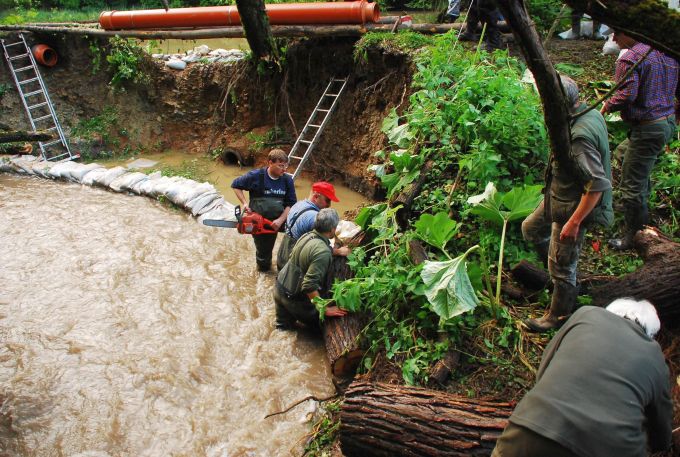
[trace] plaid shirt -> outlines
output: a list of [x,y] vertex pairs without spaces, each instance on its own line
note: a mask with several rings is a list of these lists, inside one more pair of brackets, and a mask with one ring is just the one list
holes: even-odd
[[[650,121],[674,114],[675,109],[674,96],[680,99],[680,87],[678,83],[680,66],[677,61],[656,50],[652,50],[650,54],[645,58],[625,80],[623,84],[606,104],[608,112],[621,111],[621,116],[624,121],[631,122]],[[621,81],[630,68],[646,54],[650,48],[647,44],[637,43],[632,47],[617,61],[615,77],[616,81]]]

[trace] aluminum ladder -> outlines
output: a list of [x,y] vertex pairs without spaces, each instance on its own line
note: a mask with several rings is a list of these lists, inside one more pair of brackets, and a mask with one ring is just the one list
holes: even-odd
[[[30,48],[23,35],[19,34],[20,41],[8,44],[5,39],[0,40],[6,61],[31,125],[32,131],[57,131],[58,139],[45,142],[38,142],[43,159],[55,161],[60,160],[69,160],[80,157],[71,153],[69,145],[58,119],[53,105]],[[18,49],[18,53],[13,52]]]
[[337,105],[338,100],[342,93],[347,83],[348,77],[340,78],[333,76],[331,79],[304,127],[294,144],[288,156],[289,164],[293,165],[293,161],[298,161],[296,167],[295,172],[292,174],[293,180],[300,174],[305,163],[311,154],[328,122],[330,116]]

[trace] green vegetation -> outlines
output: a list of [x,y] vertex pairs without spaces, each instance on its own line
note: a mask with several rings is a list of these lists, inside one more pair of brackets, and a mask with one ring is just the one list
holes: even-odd
[[434,41],[433,37],[407,30],[396,33],[381,32],[365,34],[355,45],[354,52],[354,57],[356,61],[363,60],[368,61],[368,50],[374,48],[380,48],[385,51],[391,53],[408,53],[419,49],[427,45],[431,45]]
[[115,89],[121,89],[125,82],[130,82],[134,84],[149,84],[149,76],[142,69],[142,65],[146,56],[144,50],[132,39],[124,39],[117,37],[113,37],[109,42],[111,47],[110,52],[107,56],[106,59],[113,74],[110,83]]
[[320,415],[314,422],[310,436],[308,441],[304,448],[303,457],[326,457],[331,455],[326,449],[337,439],[340,423],[339,416],[341,400],[337,400],[329,402],[324,405]]
[[[206,181],[209,173],[207,163],[198,159],[192,159],[190,160],[185,160],[179,165],[174,166],[172,165],[164,165],[159,168],[163,176],[179,176],[199,182]],[[149,173],[157,170],[155,169],[151,169]]]
[[246,134],[246,138],[250,141],[249,150],[253,152],[258,152],[263,150],[269,148],[284,144],[290,144],[292,140],[289,134],[281,127],[276,126],[261,134],[250,132]]

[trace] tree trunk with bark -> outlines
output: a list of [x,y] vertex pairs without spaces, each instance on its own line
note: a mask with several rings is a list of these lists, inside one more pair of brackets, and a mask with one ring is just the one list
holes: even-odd
[[[366,316],[362,313],[349,313],[341,317],[330,317],[325,319],[323,327],[324,344],[334,377],[352,377],[364,354],[361,343],[360,334],[366,323]],[[329,291],[334,280],[342,281],[354,277],[347,263],[347,257],[335,256],[331,265],[332,271],[327,287]]]
[[637,232],[634,239],[636,249],[645,262],[637,271],[611,280],[604,280],[600,277],[596,280],[591,281],[591,289],[589,294],[593,299],[593,304],[597,306],[605,306],[616,298],[629,297],[649,300],[656,308],[661,320],[676,319],[680,317],[680,261],[680,244],[673,241],[655,229],[648,228]]
[[448,393],[413,387],[355,381],[345,393],[345,399],[341,408],[340,442],[342,451],[347,457],[388,456],[406,455],[412,456],[489,456],[498,438],[507,424],[514,407],[514,403],[472,399]]
[[585,0],[566,0],[567,4],[573,8],[584,11],[594,19],[622,31],[633,38],[667,54],[680,61],[680,12],[669,8],[665,0],[607,0],[606,2]]
[[46,141],[55,138],[55,137],[52,133],[44,131],[31,132],[27,131],[0,131],[0,143],[24,142],[29,141]]
[[264,0],[236,0],[237,7],[243,28],[249,45],[254,57],[258,60],[269,59],[276,59],[276,49],[270,27],[269,20],[265,8]]
[[390,206],[395,207],[401,205],[402,207],[397,211],[396,218],[399,225],[405,231],[409,225],[409,218],[412,216],[411,207],[416,197],[421,193],[423,186],[427,180],[434,166],[434,160],[428,160],[421,168],[420,173],[417,179],[408,185],[398,194],[394,197]]

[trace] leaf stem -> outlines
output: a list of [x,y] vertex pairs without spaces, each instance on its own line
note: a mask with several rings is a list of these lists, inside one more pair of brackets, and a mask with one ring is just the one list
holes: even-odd
[[508,219],[504,218],[501,240],[499,256],[497,272],[497,279],[496,296],[495,300],[497,305],[500,306],[500,294],[501,288],[502,270],[503,260],[504,248]]

